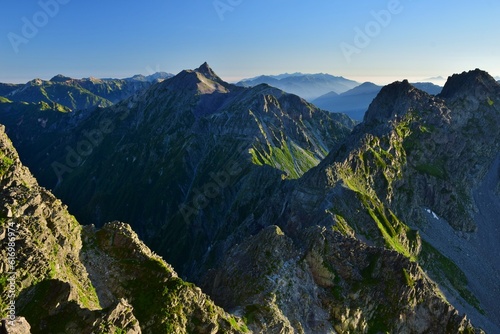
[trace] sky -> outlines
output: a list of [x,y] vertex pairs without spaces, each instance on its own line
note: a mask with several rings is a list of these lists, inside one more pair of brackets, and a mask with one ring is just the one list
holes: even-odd
[[161,71],[175,74],[184,69],[194,69],[206,61],[220,77],[229,82],[260,75],[300,72],[307,73],[327,73],[360,81],[370,81],[381,84],[404,79],[415,81],[480,68],[495,76],[500,76],[500,38],[499,34],[500,0],[359,0],[355,1],[339,0],[119,0],[3,0],[0,15],[0,82],[23,83],[35,78],[48,79],[59,73],[75,78],[92,77],[122,78]]

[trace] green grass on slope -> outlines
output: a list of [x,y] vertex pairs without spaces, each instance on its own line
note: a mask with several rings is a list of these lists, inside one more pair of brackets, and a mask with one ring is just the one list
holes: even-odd
[[296,179],[300,177],[308,170],[315,166],[319,163],[319,159],[315,158],[313,153],[298,146],[292,142],[282,141],[280,147],[273,147],[269,146],[267,151],[258,145],[255,145],[250,151],[252,158],[252,162],[257,165],[268,165],[285,172],[286,176],[284,177],[291,179]]
[[4,154],[5,153],[0,152],[0,180],[14,162],[13,160]]

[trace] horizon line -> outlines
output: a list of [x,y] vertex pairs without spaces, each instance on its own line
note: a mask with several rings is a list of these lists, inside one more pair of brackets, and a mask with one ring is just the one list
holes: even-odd
[[[218,76],[223,80],[229,83],[234,84],[240,81],[256,78],[263,76],[274,76],[300,74],[305,75],[317,75],[321,74],[325,75],[329,75],[337,77],[342,77],[348,80],[352,80],[361,84],[363,83],[370,82],[379,85],[387,85],[393,82],[407,80],[414,83],[421,82],[428,82],[443,86],[449,77],[454,74],[459,74],[458,72],[447,75],[442,75],[438,74],[430,77],[426,76],[410,75],[339,75],[325,72],[309,73],[296,71],[294,72],[287,72],[276,74],[262,74],[250,76],[232,76],[224,75]],[[9,84],[26,84],[34,80],[39,79],[45,81],[49,81],[58,75],[62,75],[72,79],[81,80],[90,78],[120,80],[129,79],[140,75],[147,77],[161,72],[170,74],[174,76],[183,71],[181,71],[175,74],[167,71],[156,71],[155,73],[147,74],[138,73],[130,75],[131,74],[111,75],[101,75],[103,76],[89,75],[80,77],[77,75],[73,76],[60,73],[55,74],[47,78],[47,76],[36,76],[29,79],[11,78],[7,78],[7,81],[0,79],[0,83]],[[495,80],[500,80],[500,76],[494,75],[488,72]]]

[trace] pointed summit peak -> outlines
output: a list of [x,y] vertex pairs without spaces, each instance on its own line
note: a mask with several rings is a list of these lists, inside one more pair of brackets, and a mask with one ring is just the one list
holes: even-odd
[[202,74],[209,79],[216,81],[222,81],[215,73],[208,64],[209,63],[205,62],[194,71]]
[[474,96],[479,97],[480,95],[489,94],[500,89],[500,87],[493,77],[486,72],[479,69],[476,69],[468,72],[463,72],[460,74],[455,74],[449,77],[440,95],[440,97],[448,99],[454,99],[466,96]]
[[416,88],[409,83],[408,80],[403,80],[402,82],[398,81],[383,87],[377,96],[370,105],[364,117],[364,122],[367,123],[373,121],[386,121],[394,117],[403,116],[411,108],[415,108],[422,101],[424,101],[423,97],[430,97],[428,94]]
[[187,90],[196,91],[200,94],[210,94],[214,92],[224,93],[228,92],[228,88],[230,85],[225,82],[215,74],[206,62],[198,68],[194,70],[184,70],[175,76],[170,80],[166,80],[164,86],[176,90],[180,89]]
[[203,64],[198,67],[197,71],[201,72],[205,71],[209,71],[212,72],[212,70],[208,63],[206,62],[203,63]]

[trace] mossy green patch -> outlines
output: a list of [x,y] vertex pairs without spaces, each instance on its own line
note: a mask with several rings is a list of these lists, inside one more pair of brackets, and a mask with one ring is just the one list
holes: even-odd
[[0,96],[0,103],[12,103],[12,101],[2,96]]
[[290,179],[296,179],[303,175],[306,171],[315,166],[319,163],[319,159],[313,153],[298,146],[294,143],[283,140],[278,148],[269,144],[266,148],[261,145],[254,145],[254,147],[249,150],[252,158],[252,163],[260,166],[264,165],[268,165],[277,169],[281,170],[286,173],[286,177]]
[[403,275],[406,283],[409,287],[413,287],[415,283],[415,282],[411,276],[411,275],[407,269],[405,268],[403,268]]
[[13,159],[12,159],[7,156],[2,152],[0,152],[0,178],[4,177],[3,176],[7,171],[13,164],[14,163]]
[[342,234],[348,236],[352,236],[354,235],[354,231],[347,222],[344,217],[343,217],[339,214],[334,214],[334,218],[336,224],[332,227],[334,231],[340,232]]
[[231,328],[232,328],[238,331],[245,333],[249,332],[249,330],[246,324],[239,324],[237,320],[233,317],[231,317],[229,318],[229,322],[231,326]]

